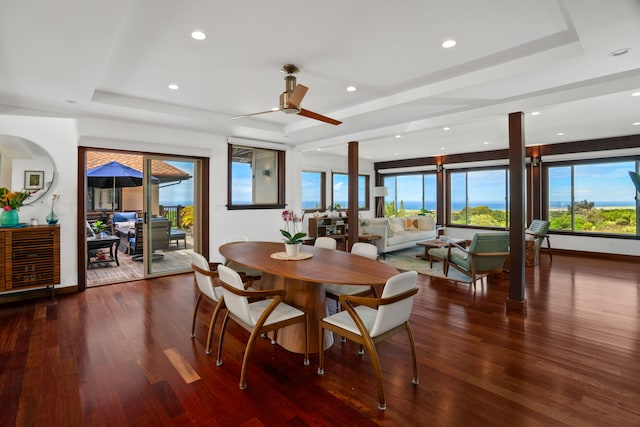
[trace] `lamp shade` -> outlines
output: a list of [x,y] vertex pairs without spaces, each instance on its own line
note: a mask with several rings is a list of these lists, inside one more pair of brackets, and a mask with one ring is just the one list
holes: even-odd
[[377,186],[373,188],[373,196],[376,197],[384,197],[388,195],[389,194],[388,191],[387,187],[381,186]]

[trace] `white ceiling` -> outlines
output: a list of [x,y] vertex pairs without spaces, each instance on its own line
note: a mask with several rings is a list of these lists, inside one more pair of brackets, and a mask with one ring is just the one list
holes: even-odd
[[[527,112],[525,124],[527,146],[640,133],[640,97],[630,95],[640,90],[640,2],[636,0],[408,0],[400,1],[376,0],[272,1],[248,0],[223,1],[200,0],[61,0],[56,2],[0,0],[0,114],[50,114],[75,117],[112,119],[292,144],[307,152],[346,153],[345,142],[360,140],[359,155],[377,161],[507,148],[506,114],[516,111]],[[302,107],[344,121],[338,126],[280,112],[229,121],[228,117],[275,108],[285,83],[280,69],[285,62],[299,65],[298,82],[310,87]],[[189,35],[196,29],[208,34],[205,41],[194,41]],[[455,48],[443,49],[440,44],[451,37],[457,41]],[[625,56],[608,55],[621,47],[631,49]],[[180,90],[168,90],[168,83],[178,83]],[[358,87],[356,92],[345,91],[350,84]]]

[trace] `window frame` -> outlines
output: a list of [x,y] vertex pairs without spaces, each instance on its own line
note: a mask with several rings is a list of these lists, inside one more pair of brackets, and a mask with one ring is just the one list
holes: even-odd
[[[452,227],[495,230],[508,230],[510,227],[510,221],[509,165],[496,165],[495,166],[468,168],[453,169],[445,171],[447,184],[446,199],[446,225]],[[504,172],[505,209],[505,226],[490,226],[473,224],[469,224],[469,219],[468,215],[469,207],[469,173],[476,172],[497,171],[495,170]],[[452,223],[452,200],[451,193],[452,187],[451,183],[452,175],[459,173],[465,173],[465,202],[466,214],[465,223]]]
[[[308,212],[318,212],[326,210],[326,172],[322,171],[306,170],[301,171],[301,188],[303,184],[303,174],[306,173],[320,174],[320,207],[318,208],[306,209],[302,208],[303,213]],[[304,202],[301,195],[301,204]]]
[[[267,148],[249,146],[242,144],[238,144],[228,143],[227,176],[227,210],[272,209],[283,209],[286,207],[285,198],[285,187],[286,183],[285,178],[285,151]],[[264,203],[234,204],[232,195],[233,183],[233,153],[235,147],[240,147],[245,149],[254,150],[254,158],[255,156],[255,151],[259,150],[276,153],[276,160],[277,164],[275,167],[276,171],[267,177],[276,178],[276,186],[277,201],[274,203]],[[256,176],[254,179],[258,179]]]
[[[364,176],[365,182],[364,194],[365,202],[365,206],[363,207],[358,206],[357,211],[366,211],[371,209],[370,198],[370,175],[366,174],[358,174],[358,179]],[[332,172],[331,177],[331,201],[330,206],[335,206],[334,182],[335,175],[341,175],[346,176],[348,181],[348,173],[342,172]],[[337,211],[346,211],[349,207],[342,207]]]
[[[622,156],[556,161],[549,160],[541,164],[542,168],[542,214],[544,219],[550,221],[549,201],[550,189],[549,169],[559,167],[570,167],[570,183],[571,205],[582,200],[575,199],[575,166],[593,165],[597,165],[609,163],[616,163],[631,162],[635,163],[636,172],[640,171],[640,156],[636,155],[630,156]],[[640,212],[640,198],[635,198],[636,220],[636,234],[629,234],[575,230],[575,212],[571,212],[571,230],[549,229],[549,232],[553,234],[609,238],[640,240],[640,219],[638,215]]]
[[[399,210],[399,201],[397,196],[398,192],[398,184],[397,179],[398,177],[409,176],[420,177],[420,182],[422,187],[420,191],[422,208],[426,210],[437,219],[438,208],[437,203],[438,192],[437,171],[428,171],[426,172],[413,172],[389,174],[383,175],[383,185],[389,189],[389,195],[393,194],[394,211],[394,215],[396,218]],[[425,208],[425,177],[432,176],[435,178],[434,187],[435,192],[434,197],[435,208],[431,210]],[[392,189],[388,187],[386,181],[389,177],[394,179],[394,188]],[[389,196],[384,198],[384,211],[386,216],[387,205]]]

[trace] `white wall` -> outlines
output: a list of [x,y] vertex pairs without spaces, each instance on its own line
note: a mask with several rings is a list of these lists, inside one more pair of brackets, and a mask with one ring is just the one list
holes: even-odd
[[[59,218],[61,237],[61,286],[77,285],[76,236],[75,232],[77,219],[76,206],[76,181],[77,177],[76,168],[78,133],[75,120],[71,119],[0,115],[0,134],[20,137],[34,142],[50,153],[58,172],[57,178],[48,194],[60,194],[60,198],[56,204],[56,212]],[[19,212],[21,222],[29,222],[31,218],[37,218],[40,223],[45,223],[45,218],[50,209],[51,198],[47,196],[33,205],[23,206]],[[46,182],[51,178],[45,177]]]

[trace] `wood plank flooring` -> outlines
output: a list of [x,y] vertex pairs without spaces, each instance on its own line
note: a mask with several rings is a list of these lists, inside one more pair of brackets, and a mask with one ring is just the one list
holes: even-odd
[[311,366],[303,366],[302,356],[290,353],[262,338],[255,344],[248,370],[248,388],[242,392],[238,387],[241,357],[248,334],[232,321],[226,338],[222,366],[215,366],[216,340],[213,355],[205,355],[206,330],[212,307],[203,301],[194,339],[190,338],[191,317],[196,295],[191,274],[91,288],[82,293],[57,296],[54,304],[48,299],[0,305],[0,426],[162,426],[344,426],[348,425],[433,426],[640,426],[640,269],[637,262],[555,255],[552,266],[544,256],[539,267],[526,267],[528,315],[506,313],[507,281],[493,276],[474,293],[468,286],[420,275],[420,291],[416,298],[411,319],[418,352],[420,385],[411,385],[411,365],[406,336],[400,334],[379,345],[388,411],[378,412],[374,379],[368,356],[359,356],[355,344],[338,342],[326,353],[325,376],[317,376],[317,354],[311,356]]

